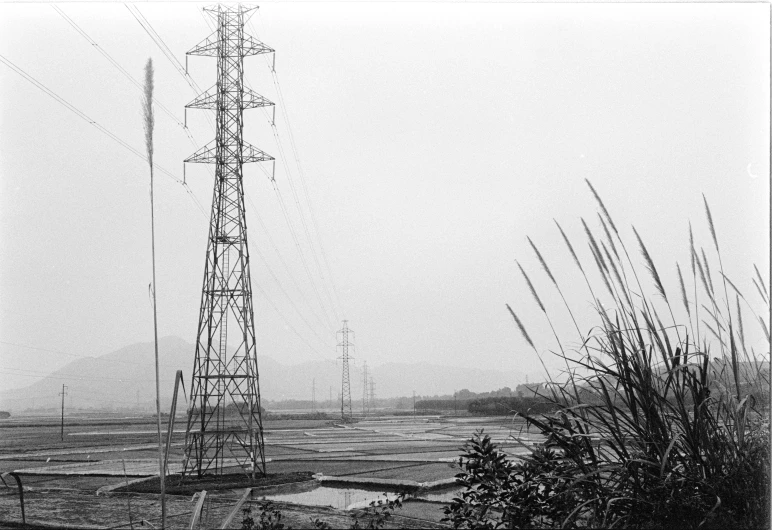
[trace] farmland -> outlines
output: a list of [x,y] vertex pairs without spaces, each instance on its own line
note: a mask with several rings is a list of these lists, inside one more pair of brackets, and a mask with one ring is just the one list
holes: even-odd
[[[484,429],[508,454],[520,453],[538,437],[527,432],[524,425],[505,417],[487,418],[425,416],[382,416],[344,425],[331,420],[303,419],[297,420],[265,419],[265,453],[270,485],[255,488],[246,507],[265,497],[281,509],[284,523],[294,528],[313,527],[312,519],[320,518],[335,527],[350,525],[352,512],[387,493],[407,488],[415,492],[395,514],[394,525],[438,527],[443,506],[454,494],[453,478],[460,446],[478,429]],[[142,523],[159,526],[160,496],[137,489],[129,494],[120,486],[148,483],[145,479],[158,473],[156,436],[153,417],[125,417],[103,414],[67,418],[62,441],[57,417],[17,417],[0,422],[0,473],[15,471],[23,482],[26,522],[42,526],[70,525],[84,528],[125,527]],[[219,527],[244,492],[244,488],[209,490],[201,509],[200,528]],[[196,504],[190,493],[166,496],[169,528],[188,528]],[[7,488],[0,485],[0,524],[12,524],[22,519],[15,480],[6,475]],[[171,442],[170,473],[180,472],[183,454],[184,422],[180,417]],[[229,527],[240,528],[242,514],[238,513]]]

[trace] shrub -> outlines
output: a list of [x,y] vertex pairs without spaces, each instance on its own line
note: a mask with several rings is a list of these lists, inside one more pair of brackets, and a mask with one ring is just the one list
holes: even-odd
[[551,449],[543,446],[537,448],[528,456],[517,462],[511,460],[492,443],[489,436],[480,431],[464,446],[464,452],[458,462],[463,471],[455,476],[463,489],[460,497],[456,497],[444,511],[446,518],[456,528],[490,529],[497,528],[539,528],[562,527],[563,523],[570,519],[571,513],[597,498],[597,492],[589,484],[582,487],[573,487],[577,477],[577,469]]
[[[590,270],[581,263],[570,240],[558,224],[561,236],[593,299],[598,324],[587,334],[582,334],[558,283],[535,244],[528,240],[542,268],[560,295],[576,327],[581,347],[572,351],[564,347],[551,318],[524,269],[517,263],[534,300],[552,329],[566,372],[546,385],[542,395],[558,407],[558,412],[527,415],[527,420],[540,429],[548,441],[521,465],[496,460],[504,457],[479,440],[467,450],[464,478],[468,489],[447,515],[456,527],[475,527],[480,517],[492,517],[507,527],[539,526],[681,528],[759,527],[767,524],[767,485],[769,481],[769,332],[765,320],[754,314],[768,340],[760,354],[746,344],[741,301],[753,312],[751,304],[724,273],[716,231],[706,200],[705,209],[719,271],[715,285],[705,250],[695,246],[690,225],[691,300],[678,263],[679,297],[688,318],[678,322],[656,266],[636,229],[632,228],[655,295],[645,291],[627,248],[603,202],[588,182],[602,213],[598,213],[603,236],[598,238],[582,219],[595,270],[600,275],[602,292],[589,279]],[[768,291],[757,269],[753,283],[768,310]],[[506,305],[527,343],[540,355],[519,317]]]
[[286,526],[281,522],[282,514],[272,503],[265,501],[258,504],[259,512],[257,520],[253,519],[251,506],[248,506],[242,510],[244,514],[242,522],[241,530],[288,530]]

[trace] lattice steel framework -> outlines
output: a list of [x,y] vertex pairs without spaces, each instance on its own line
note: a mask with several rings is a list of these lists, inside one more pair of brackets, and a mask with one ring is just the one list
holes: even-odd
[[[217,57],[217,81],[215,86],[189,103],[186,107],[216,110],[216,138],[184,161],[196,163],[212,163],[216,165],[211,215],[185,443],[184,475],[221,475],[224,468],[237,466],[252,476],[265,474],[265,462],[260,404],[259,378],[256,354],[253,307],[242,173],[243,163],[274,160],[271,156],[243,141],[243,110],[274,104],[244,86],[244,57],[275,51],[244,33],[245,15],[256,8],[237,5],[220,5],[203,9],[218,22],[216,31],[187,54]],[[226,347],[229,338],[232,348]]]
[[368,374],[366,361],[365,360],[363,370],[363,386],[362,407],[363,416],[367,414],[367,410],[368,382]]
[[354,332],[348,328],[347,320],[343,320],[343,328],[336,333],[341,337],[337,347],[341,349],[341,357],[343,366],[342,377],[341,406],[341,416],[343,421],[350,421],[353,415],[351,401],[349,370],[349,360],[354,358],[350,356],[349,350],[353,349],[354,345],[349,339],[349,334],[353,335]]

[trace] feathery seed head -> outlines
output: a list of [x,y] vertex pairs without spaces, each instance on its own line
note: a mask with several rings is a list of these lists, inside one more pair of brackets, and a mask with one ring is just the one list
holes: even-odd
[[508,304],[506,306],[515,321],[518,328],[525,339],[532,348],[536,351],[536,349],[532,341],[522,323],[520,320]]
[[615,233],[618,235],[618,232],[612,219],[599,195],[589,180],[585,178],[585,180],[589,187],[595,198],[599,204],[605,216]]
[[546,310],[543,304],[535,290],[535,289],[530,279],[522,267],[516,259],[516,262],[520,270],[528,285],[530,291],[542,311],[546,313]]
[[583,269],[573,248],[570,242],[562,228],[557,221],[553,219],[559,230],[571,254],[574,261],[579,269],[583,272]]
[[659,292],[665,300],[668,300],[660,278],[655,266],[640,236],[633,225],[633,230],[639,243],[641,251],[646,263],[646,266],[652,277]]
[[598,214],[600,221],[610,246],[618,262],[620,258],[608,228],[607,224],[602,215]]
[[681,288],[682,300],[688,315],[691,316],[689,307],[688,300],[686,293],[685,286],[679,263],[676,263],[680,286]]
[[716,233],[712,217],[710,209],[704,194],[703,195],[703,199],[709,226],[712,237],[717,251],[719,250],[717,240]]
[[154,71],[152,62],[152,58],[149,58],[145,67],[145,79],[143,99],[143,112],[146,149],[149,163],[152,169],[153,161],[153,140],[154,118],[153,107],[154,75]]
[[710,287],[711,293],[714,293],[714,288],[710,271],[709,264],[704,251],[704,248],[701,247],[701,252],[703,261],[708,282]]
[[536,254],[538,259],[540,263],[551,280],[556,287],[557,283],[549,268],[546,263],[538,249],[529,237],[527,237],[529,243]]

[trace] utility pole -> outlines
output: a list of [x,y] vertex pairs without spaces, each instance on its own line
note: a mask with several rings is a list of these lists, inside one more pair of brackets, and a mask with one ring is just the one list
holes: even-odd
[[353,335],[353,331],[349,329],[347,324],[348,320],[343,320],[343,328],[336,333],[340,336],[340,341],[337,346],[341,349],[341,356],[343,367],[342,376],[341,399],[341,417],[343,422],[350,421],[352,417],[351,394],[350,389],[349,366],[349,360],[353,358],[349,355],[349,350],[355,346],[349,340],[349,334]]
[[312,381],[312,412],[315,412],[315,377]]
[[454,415],[457,414],[457,393],[454,389]]
[[413,397],[414,413],[414,417],[416,414],[416,395],[414,390],[413,393]]
[[[204,12],[216,20],[216,31],[186,54],[217,57],[217,80],[213,88],[195,98],[186,108],[208,109],[216,111],[216,138],[187,158],[184,162],[216,164],[210,222],[186,432],[183,476],[222,475],[226,457],[233,458],[241,468],[250,470],[251,479],[266,474],[250,268],[243,184],[243,164],[275,160],[269,155],[243,140],[243,110],[271,106],[271,102],[244,85],[244,57],[275,52],[243,31],[249,12],[257,8],[233,4],[221,4],[204,8]],[[232,413],[228,405],[235,405],[236,411]]]
[[329,406],[332,410],[333,405],[332,392],[332,386],[330,386],[329,389]]
[[64,398],[67,394],[65,390],[67,388],[63,383],[62,388],[62,392],[59,394],[62,396],[61,407],[61,441],[63,441],[64,418]]

